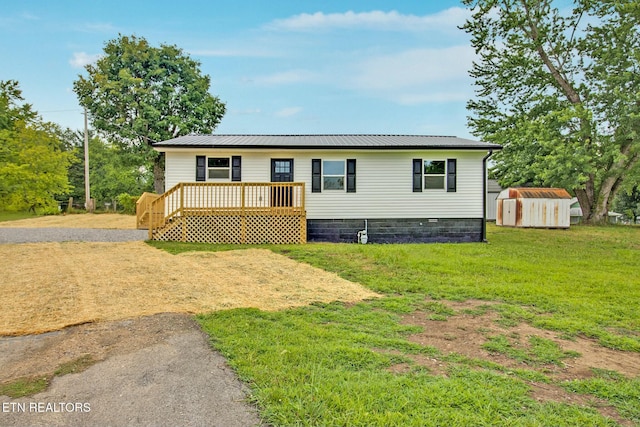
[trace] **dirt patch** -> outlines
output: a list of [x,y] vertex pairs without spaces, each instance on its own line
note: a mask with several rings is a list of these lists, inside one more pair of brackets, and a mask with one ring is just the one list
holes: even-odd
[[0,335],[18,335],[39,333],[61,329],[66,326],[96,321],[117,320],[165,312],[198,313],[241,307],[253,307],[265,310],[276,310],[305,305],[313,302],[356,301],[379,296],[357,284],[343,279],[338,276],[263,249],[253,249],[211,253],[188,253],[173,255],[140,242],[105,243],[65,242],[61,243],[16,244],[0,245],[0,258],[5,266],[0,282],[3,299],[3,308],[0,312]]
[[136,218],[134,215],[112,214],[71,214],[69,215],[56,215],[0,222],[0,227],[17,228],[92,228],[117,229],[136,229]]
[[[511,327],[502,326],[496,322],[500,315],[492,310],[480,315],[467,314],[463,311],[489,304],[485,301],[467,301],[463,303],[443,303],[456,311],[456,315],[450,317],[445,321],[429,320],[431,313],[417,312],[404,316],[403,322],[423,327],[424,331],[409,337],[412,341],[437,348],[445,354],[456,353],[479,359],[491,361],[507,367],[516,368],[537,369],[555,379],[560,380],[593,377],[592,368],[616,371],[628,377],[640,376],[640,358],[637,353],[612,350],[601,346],[594,340],[579,337],[572,340],[562,339],[557,332],[539,329],[524,323]],[[532,366],[505,356],[487,351],[481,347],[487,342],[489,336],[504,335],[516,337],[523,341],[529,337],[535,336],[553,341],[565,351],[579,352],[579,357],[565,359],[561,365],[549,364],[541,366]]]
[[[456,313],[445,321],[428,319],[433,313],[423,312],[415,312],[403,317],[403,323],[423,327],[423,332],[413,335],[408,339],[422,345],[435,347],[445,355],[455,353],[482,360],[490,361],[509,368],[519,368],[538,371],[548,376],[555,382],[593,377],[593,368],[614,371],[630,378],[640,376],[640,358],[637,353],[612,350],[601,346],[594,340],[579,337],[572,340],[561,339],[556,332],[539,329],[524,323],[510,327],[498,324],[499,315],[490,309],[481,314],[470,314],[465,311],[493,304],[485,301],[468,300],[464,302],[439,302],[453,309]],[[490,337],[498,335],[511,336],[522,342],[533,336],[553,341],[564,351],[578,352],[579,356],[566,359],[559,365],[555,364],[533,365],[518,361],[502,354],[489,352],[482,347]],[[554,401],[593,407],[603,415],[614,419],[622,425],[634,425],[627,420],[621,418],[615,409],[606,402],[590,396],[584,396],[568,392],[557,385],[536,383],[531,382],[531,397],[539,401]],[[434,357],[426,357],[422,355],[412,355],[413,362],[425,367],[435,375],[447,375],[447,362]],[[391,372],[405,372],[410,368],[406,363],[392,367]]]

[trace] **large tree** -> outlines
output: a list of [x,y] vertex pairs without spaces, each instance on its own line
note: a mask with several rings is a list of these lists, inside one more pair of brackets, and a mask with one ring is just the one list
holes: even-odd
[[70,189],[67,174],[67,169],[73,161],[73,155],[65,150],[60,128],[54,124],[42,121],[29,104],[24,102],[17,80],[0,81],[0,210],[31,210],[42,209],[49,212],[57,211],[56,196],[65,195]]
[[640,3],[636,0],[575,0],[571,6],[564,2],[558,7],[553,0],[462,0],[474,12],[463,28],[470,34],[478,58],[474,63],[471,74],[475,79],[477,97],[467,104],[471,114],[469,123],[476,137],[503,145],[504,149],[495,156],[495,172],[503,186],[529,184],[562,187],[574,192],[581,205],[586,222],[604,222],[614,196],[622,188],[625,179],[634,179],[639,175],[640,131]]
[[202,74],[199,63],[193,60],[176,46],[162,44],[158,47],[153,47],[142,37],[120,35],[117,39],[108,41],[104,48],[104,55],[94,64],[86,65],[87,76],[80,76],[74,83],[74,90],[83,106],[89,110],[93,126],[109,140],[118,143],[121,147],[145,156],[153,163],[154,183],[155,192],[164,192],[164,158],[150,148],[150,144],[190,133],[212,133],[225,113],[225,104],[209,93],[210,77]]

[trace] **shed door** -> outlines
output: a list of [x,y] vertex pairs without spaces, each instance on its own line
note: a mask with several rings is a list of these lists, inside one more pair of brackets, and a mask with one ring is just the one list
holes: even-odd
[[516,199],[502,199],[502,225],[507,226],[516,226]]

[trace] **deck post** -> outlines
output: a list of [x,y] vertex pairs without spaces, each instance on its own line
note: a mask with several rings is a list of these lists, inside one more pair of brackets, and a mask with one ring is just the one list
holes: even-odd
[[186,243],[187,233],[186,226],[187,226],[185,218],[184,207],[184,183],[180,183],[180,209],[179,207],[180,213],[180,219],[181,225],[182,237],[181,241]]
[[247,224],[246,217],[246,206],[245,195],[246,183],[242,183],[241,186],[241,243],[244,244],[246,243],[246,228]]
[[304,208],[305,206],[305,184],[306,183],[302,182],[300,191],[301,191],[300,201],[301,211],[299,216],[300,220],[300,243],[306,243],[306,230],[307,226],[306,221],[306,213]]
[[154,223],[154,211],[153,207],[154,203],[153,202],[149,204],[148,209],[149,214],[148,212],[149,217],[148,218],[149,222],[148,231],[148,236],[149,240],[153,240],[153,232],[155,224]]

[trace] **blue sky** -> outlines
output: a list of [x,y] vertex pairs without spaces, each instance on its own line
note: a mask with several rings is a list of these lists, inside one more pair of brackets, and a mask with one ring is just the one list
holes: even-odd
[[84,73],[83,66],[101,54],[105,42],[122,34],[143,37],[156,46],[162,43],[176,45],[201,63],[201,71],[212,78],[211,92],[227,104],[227,112],[216,132],[289,134],[326,133],[379,133],[471,136],[466,125],[466,101],[473,96],[472,82],[467,73],[474,56],[468,36],[458,28],[469,14],[459,1],[349,1],[300,1],[296,0],[244,1],[85,1],[17,0],[3,3],[0,13],[0,80],[18,79],[24,96],[45,119],[73,129],[83,128],[83,118],[71,85],[78,75]]

